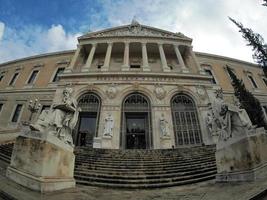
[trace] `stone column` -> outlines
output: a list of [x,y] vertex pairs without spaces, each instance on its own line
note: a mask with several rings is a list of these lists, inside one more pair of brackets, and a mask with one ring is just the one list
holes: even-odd
[[163,46],[164,45],[160,43],[158,44],[160,56],[163,70],[165,72],[170,72],[170,68],[168,67],[167,62],[164,51]]
[[122,67],[122,71],[129,71],[129,42],[125,42],[124,54],[124,58]]
[[69,73],[73,71],[74,66],[77,60],[81,50],[82,46],[81,45],[77,45],[77,50],[76,50],[74,55],[69,66],[65,69],[65,72]]
[[188,68],[186,67],[182,57],[180,51],[178,47],[178,45],[174,45],[174,49],[178,60],[179,64],[181,67],[182,72],[187,73],[189,72]]
[[149,71],[151,70],[148,63],[148,57],[147,52],[146,43],[142,43],[142,63],[143,67],[142,65],[143,71]]
[[101,67],[101,71],[108,71],[109,68],[111,55],[113,43],[108,43],[107,51],[106,52],[104,64],[102,68]]
[[201,68],[199,63],[198,62],[194,52],[193,53],[193,48],[191,45],[189,48],[189,53],[192,58],[194,63],[197,68],[198,72],[203,75],[206,75],[205,71]]
[[91,66],[94,56],[97,45],[97,43],[93,43],[92,46],[92,48],[91,49],[85,65],[82,69],[82,72],[88,72]]

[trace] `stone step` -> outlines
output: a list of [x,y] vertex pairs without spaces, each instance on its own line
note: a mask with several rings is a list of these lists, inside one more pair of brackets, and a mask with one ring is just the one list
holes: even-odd
[[175,161],[182,160],[193,160],[205,157],[211,155],[211,153],[206,153],[206,154],[195,156],[177,156],[167,157],[167,156],[160,158],[156,157],[138,158],[131,158],[133,159],[121,157],[115,156],[107,157],[101,156],[103,157],[99,157],[95,155],[77,155],[76,158],[78,160],[85,160],[83,159],[89,160],[87,159],[96,160],[117,160],[118,162],[125,161],[133,162],[141,160],[144,161],[160,161],[177,160]]
[[86,159],[81,159],[77,158],[75,162],[78,164],[93,164],[91,163],[97,164],[101,164],[103,163],[107,165],[121,166],[122,165],[138,166],[140,165],[144,166],[159,165],[181,164],[186,163],[204,162],[207,160],[215,160],[215,156],[214,155],[210,155],[212,156],[209,156],[197,159],[187,160],[174,160],[160,161],[156,160],[152,161],[145,161],[141,160],[137,161],[125,161],[109,160],[95,159],[89,158],[85,160]]
[[134,185],[143,184],[155,184],[172,182],[176,182],[188,180],[192,179],[199,178],[212,175],[215,175],[217,171],[215,170],[211,170],[213,171],[209,171],[201,173],[190,175],[181,176],[168,178],[164,178],[148,179],[125,179],[115,178],[117,179],[111,178],[93,177],[87,176],[83,176],[75,175],[75,179],[91,182],[89,181],[96,182],[110,183],[117,184],[136,184]]
[[108,172],[113,173],[130,173],[134,172],[139,173],[160,173],[160,172],[164,173],[168,173],[180,171],[180,172],[194,170],[194,169],[203,168],[211,166],[216,166],[215,163],[207,163],[207,164],[191,166],[183,167],[185,166],[170,166],[163,168],[157,167],[149,169],[141,168],[130,169],[128,168],[115,168],[99,167],[93,166],[90,168],[85,168],[78,166],[75,167],[75,170],[86,171],[95,170]]
[[141,162],[133,164],[135,163],[114,163],[96,162],[89,162],[85,161],[81,163],[80,162],[76,162],[76,165],[83,166],[89,166],[89,167],[93,165],[96,166],[101,167],[120,168],[139,168],[137,167],[148,168],[160,167],[173,166],[189,166],[203,163],[210,162],[215,162],[215,158],[214,157],[210,157],[205,159],[188,162],[178,162],[176,163],[174,162],[170,164],[171,163],[143,163]]
[[201,174],[199,173],[207,172],[211,171],[216,170],[216,166],[210,166],[212,167],[201,168],[189,171],[180,172],[172,173],[167,173],[167,174],[159,172],[160,173],[150,174],[129,174],[131,173],[123,174],[117,174],[111,173],[113,174],[103,173],[96,170],[94,171],[79,171],[75,170],[75,176],[85,176],[102,178],[121,179],[125,179],[130,180],[135,179],[133,180],[140,179],[152,179],[167,178],[180,177],[188,175]]
[[150,184],[140,184],[136,185],[132,184],[117,184],[101,182],[86,181],[80,180],[76,180],[77,185],[78,184],[92,186],[104,187],[113,188],[118,188],[137,189],[143,189],[167,187],[184,185],[189,184],[197,183],[199,182],[211,180],[215,178],[215,174],[213,174],[211,175],[198,178],[181,181],[175,182],[160,183]]

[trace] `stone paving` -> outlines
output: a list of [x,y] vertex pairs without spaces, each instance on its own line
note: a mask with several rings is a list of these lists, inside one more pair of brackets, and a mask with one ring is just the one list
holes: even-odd
[[237,183],[232,184],[222,183],[219,184],[214,181],[210,181],[201,183],[183,186],[145,190],[137,190],[113,189],[97,187],[85,186],[77,185],[76,189],[70,189],[46,194],[42,194],[32,191],[17,184],[7,179],[5,175],[6,166],[0,164],[0,191],[10,195],[16,199],[23,200],[37,200],[35,199],[60,200],[62,199],[67,200],[244,200],[250,199],[261,192],[267,189],[267,180],[255,182]]

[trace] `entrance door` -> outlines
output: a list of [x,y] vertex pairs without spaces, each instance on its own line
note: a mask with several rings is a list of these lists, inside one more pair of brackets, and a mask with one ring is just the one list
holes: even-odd
[[95,94],[90,92],[83,95],[79,98],[78,105],[81,109],[81,111],[79,114],[79,120],[76,127],[76,130],[74,138],[76,147],[77,146],[87,146],[92,147],[93,142],[93,138],[98,136],[98,130],[99,116],[101,105],[100,97],[99,96]]
[[126,148],[129,149],[146,149],[147,145],[146,143],[148,126],[147,121],[147,115],[145,112],[144,114],[140,113],[135,113],[137,114],[131,113],[126,114]]
[[95,134],[96,130],[96,127],[97,113],[91,113],[83,112],[79,114],[81,115],[80,116],[78,130],[77,140],[76,145],[79,146],[87,146],[92,147],[93,138]]
[[142,94],[136,92],[131,94],[126,97],[122,103],[122,115],[121,128],[120,141],[120,145],[122,149],[148,149],[153,148],[152,138],[151,119],[151,114],[150,103],[148,98]]

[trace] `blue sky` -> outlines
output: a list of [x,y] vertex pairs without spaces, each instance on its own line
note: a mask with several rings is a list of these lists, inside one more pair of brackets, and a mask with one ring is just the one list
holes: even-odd
[[261,6],[262,0],[187,0],[81,0],[0,0],[0,63],[15,59],[38,54],[71,49],[75,49],[77,44],[77,37],[89,31],[93,31],[124,24],[129,24],[135,15],[140,23],[164,29],[175,32],[181,32],[193,39],[193,46],[195,51],[199,51],[223,55],[249,61],[252,61],[250,48],[245,46],[245,42],[242,38],[236,27],[226,18],[230,16],[250,27],[267,38],[267,32],[265,22],[261,19],[266,19],[267,15],[267,7]]

